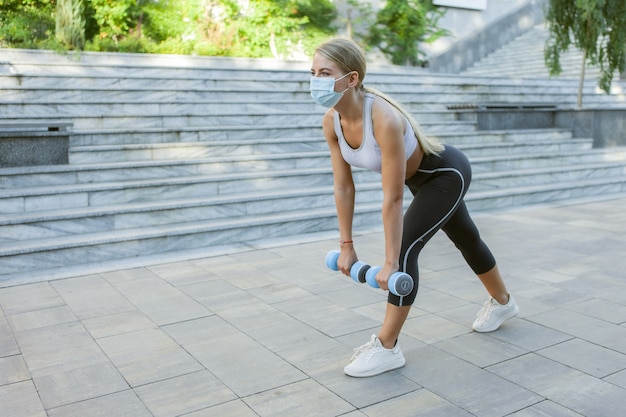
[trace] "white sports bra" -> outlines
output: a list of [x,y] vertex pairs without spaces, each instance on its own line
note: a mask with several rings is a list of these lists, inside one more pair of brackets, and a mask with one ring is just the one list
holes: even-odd
[[[352,166],[364,168],[380,173],[382,170],[382,157],[380,148],[374,137],[372,118],[372,105],[374,101],[375,95],[371,93],[365,93],[363,113],[363,136],[361,144],[359,148],[352,148],[346,141],[342,130],[339,113],[335,111],[334,118],[334,126],[335,132],[338,138],[340,149],[344,160]],[[417,147],[418,143],[413,130],[407,119],[404,141],[406,156],[407,161]]]

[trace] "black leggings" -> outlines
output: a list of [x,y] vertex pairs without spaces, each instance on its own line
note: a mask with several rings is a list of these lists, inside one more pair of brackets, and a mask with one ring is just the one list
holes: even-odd
[[474,273],[481,274],[489,271],[497,264],[490,250],[481,239],[477,228],[470,216],[463,198],[469,187],[471,179],[471,168],[467,157],[456,148],[446,145],[445,150],[438,155],[424,156],[417,173],[405,182],[414,197],[404,216],[403,237],[399,262],[401,271],[408,273],[413,279],[415,284],[412,293],[404,297],[399,297],[389,293],[388,302],[398,306],[412,305],[416,297],[419,283],[418,257],[421,250],[439,229],[443,230],[459,250]]

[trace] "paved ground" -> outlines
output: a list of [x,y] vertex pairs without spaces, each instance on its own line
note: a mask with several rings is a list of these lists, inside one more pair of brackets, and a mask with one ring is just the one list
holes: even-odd
[[[512,416],[519,417],[624,416],[626,402],[626,198],[561,207],[547,207],[476,216],[482,235],[497,256],[508,285],[520,305],[521,313],[492,334],[472,333],[470,325],[487,294],[442,233],[423,251],[420,294],[400,340],[408,364],[401,370],[368,379],[351,379],[341,372],[355,347],[366,342],[379,327],[385,304],[385,293],[357,284],[324,268],[325,251],[336,248],[336,240],[296,244],[179,263],[0,288],[0,415],[4,417],[229,416],[382,416]],[[381,259],[382,233],[372,233],[355,237],[361,257],[375,263]]]

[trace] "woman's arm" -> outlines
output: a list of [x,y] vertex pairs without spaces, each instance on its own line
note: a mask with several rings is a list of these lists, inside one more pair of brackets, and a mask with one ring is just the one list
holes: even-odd
[[[354,211],[355,193],[355,188],[350,165],[342,157],[337,137],[334,130],[334,110],[330,109],[325,115],[322,124],[325,138],[327,142],[330,152],[333,171],[334,183],[334,194],[341,242],[352,240],[352,231]],[[338,266],[340,271],[346,275],[350,276],[350,268],[358,259],[352,243],[343,243],[341,246],[341,253],[338,260]]]
[[387,282],[391,274],[399,270],[399,257],[402,243],[403,223],[403,199],[406,171],[406,160],[404,142],[405,121],[399,112],[392,106],[381,98],[377,98],[374,103],[372,112],[374,135],[381,150],[382,158],[382,184],[383,194],[382,216],[385,240],[385,263],[377,277],[377,280],[382,289],[387,289]]

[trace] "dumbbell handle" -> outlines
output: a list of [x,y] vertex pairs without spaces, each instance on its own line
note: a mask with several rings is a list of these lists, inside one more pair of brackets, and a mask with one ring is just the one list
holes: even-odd
[[[369,265],[363,262],[357,261],[351,266],[350,275],[354,281],[362,283],[366,282],[366,274],[370,267]],[[337,264],[340,252],[336,250],[331,250],[327,255],[325,261],[328,268],[334,271],[338,271],[339,269]]]
[[[389,277],[388,284],[389,291],[395,295],[403,297],[411,293],[414,286],[414,282],[410,275],[403,272],[395,272]],[[381,266],[376,266],[369,269],[366,274],[366,282],[372,287],[379,288],[378,282],[376,280],[376,276],[381,269]]]

